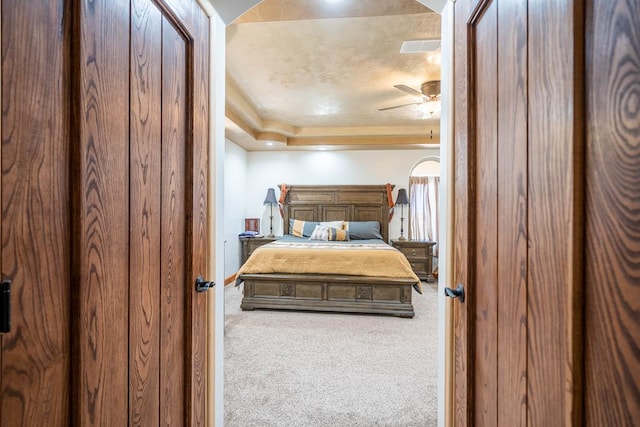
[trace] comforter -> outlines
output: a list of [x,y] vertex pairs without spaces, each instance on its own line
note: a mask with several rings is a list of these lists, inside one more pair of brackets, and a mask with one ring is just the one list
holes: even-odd
[[346,242],[338,241],[317,241],[291,236],[286,236],[281,239],[262,246],[256,249],[241,267],[236,276],[236,284],[241,283],[241,274],[268,274],[272,273],[289,274],[325,274],[348,275],[374,277],[407,278],[415,281],[414,288],[417,292],[422,293],[421,282],[413,271],[409,262],[401,252],[381,240],[355,240]]

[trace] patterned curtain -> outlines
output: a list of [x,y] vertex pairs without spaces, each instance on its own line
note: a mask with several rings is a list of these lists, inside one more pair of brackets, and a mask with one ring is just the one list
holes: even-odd
[[[409,214],[409,238],[419,240],[438,241],[438,195],[440,178],[431,176],[429,177],[409,177],[409,197],[410,201]],[[434,248],[434,255],[437,255],[437,244]]]

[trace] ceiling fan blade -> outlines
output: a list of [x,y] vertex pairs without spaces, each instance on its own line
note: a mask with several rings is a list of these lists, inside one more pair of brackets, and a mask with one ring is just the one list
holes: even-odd
[[394,109],[411,105],[418,105],[423,103],[421,102],[412,102],[414,103],[410,103],[398,105],[390,107],[387,107],[379,109],[379,111],[384,111]]
[[414,89],[408,86],[404,85],[394,85],[394,87],[404,92],[414,96],[421,97],[424,95],[421,92]]

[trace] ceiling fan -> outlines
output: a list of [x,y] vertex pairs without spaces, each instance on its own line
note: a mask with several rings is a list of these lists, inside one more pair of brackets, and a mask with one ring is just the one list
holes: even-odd
[[440,102],[441,97],[440,88],[440,80],[435,80],[422,83],[420,92],[406,85],[394,85],[394,87],[419,99],[419,101],[379,109],[379,111],[384,111],[403,107],[411,105],[421,105],[425,116],[431,115],[440,110]]

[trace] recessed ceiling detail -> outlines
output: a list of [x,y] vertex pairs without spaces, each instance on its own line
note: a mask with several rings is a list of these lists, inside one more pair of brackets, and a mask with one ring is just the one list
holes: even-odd
[[[233,131],[228,131],[229,139],[255,140],[256,146],[245,145],[247,149],[263,149],[257,138],[260,134],[270,134],[262,139],[276,140],[282,144],[301,146],[305,140],[316,145],[324,138],[360,147],[369,135],[372,145],[385,144],[385,136],[391,145],[399,146],[404,137],[407,144],[439,143],[433,139],[420,140],[430,132],[439,135],[439,119],[424,119],[420,109],[403,109],[381,112],[377,109],[407,101],[406,96],[392,87],[399,82],[418,89],[424,81],[440,80],[440,65],[427,60],[425,55],[402,55],[400,49],[405,40],[440,43],[440,17],[414,0],[374,0],[346,1],[338,5],[349,10],[345,16],[326,18],[316,8],[329,6],[322,0],[265,0],[227,28],[227,115],[234,124]],[[238,132],[246,133],[245,138],[238,138]]]
[[252,8],[232,23],[237,24],[260,22],[317,19],[365,17],[435,13],[415,0],[350,0],[331,5],[322,0],[265,0]]

